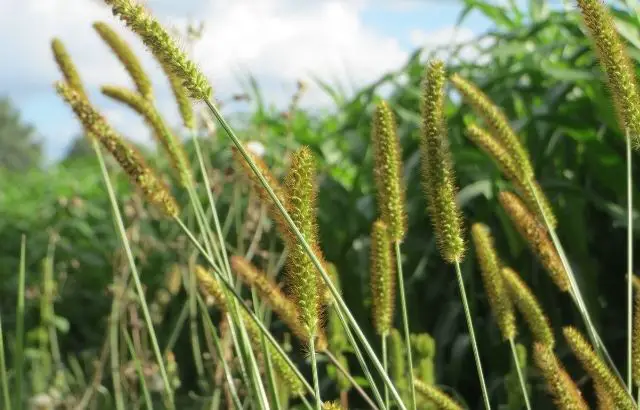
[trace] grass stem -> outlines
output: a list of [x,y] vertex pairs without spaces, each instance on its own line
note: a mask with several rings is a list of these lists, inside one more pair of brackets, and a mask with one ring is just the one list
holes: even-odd
[[22,403],[22,388],[24,365],[24,324],[25,302],[26,253],[26,237],[22,234],[21,243],[19,274],[18,296],[16,314],[16,330],[15,355],[15,407],[17,409],[23,408]]
[[397,266],[397,270],[399,289],[402,319],[408,368],[411,401],[410,404],[412,409],[416,410],[416,401],[414,381],[414,377],[411,342],[406,299],[405,293],[402,263],[402,258],[399,241],[395,241],[394,246]]
[[322,410],[322,402],[320,394],[318,373],[316,356],[314,338],[315,340],[315,333],[312,333],[309,339],[310,358],[311,362],[314,388],[316,401],[316,410]]
[[632,173],[632,154],[631,143],[628,130],[626,131],[626,161],[627,183],[627,334],[627,385],[629,393],[631,394],[633,385],[632,380],[632,354],[633,332],[633,297],[632,292],[633,270],[633,196]]
[[0,315],[0,384],[2,388],[2,391],[4,407],[8,410],[11,410],[11,405],[9,393],[8,382],[8,376],[7,372],[5,355],[4,350],[4,336],[2,326],[2,320]]
[[509,342],[513,357],[520,384],[525,402],[526,409],[531,410],[531,406],[528,394],[526,382],[521,366],[519,362],[516,347],[513,338],[508,341]]
[[[387,343],[388,333],[384,333],[381,337],[382,354],[383,366],[385,371],[388,375],[388,358]],[[388,387],[384,384],[384,400],[385,408],[389,409],[389,404],[390,404]]]
[[354,388],[361,396],[365,400],[372,410],[379,410],[378,406],[372,400],[366,393],[353,377],[344,367],[336,357],[328,350],[323,352],[329,359],[336,368],[339,371],[348,379]]

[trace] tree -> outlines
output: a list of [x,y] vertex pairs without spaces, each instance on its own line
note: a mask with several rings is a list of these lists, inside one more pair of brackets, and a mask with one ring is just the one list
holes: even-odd
[[23,171],[40,165],[42,158],[42,143],[36,139],[36,132],[33,126],[22,121],[20,113],[13,105],[8,97],[0,97],[0,168],[7,169],[14,171]]

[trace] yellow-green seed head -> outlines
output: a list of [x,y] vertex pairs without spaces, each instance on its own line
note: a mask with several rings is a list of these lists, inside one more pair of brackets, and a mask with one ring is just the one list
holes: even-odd
[[[260,294],[262,298],[299,339],[304,343],[308,342],[309,335],[306,329],[301,322],[299,313],[296,304],[292,301],[282,292],[277,284],[264,273],[244,258],[239,256],[233,256],[231,259],[231,266],[233,270],[241,279],[246,284],[255,288]],[[317,347],[319,351],[325,350],[327,346],[327,342],[326,337],[320,328],[318,336]]]
[[146,163],[143,158],[135,149],[125,142],[123,138],[114,131],[100,114],[91,104],[85,96],[77,92],[69,86],[59,82],[56,87],[58,93],[73,110],[88,134],[95,137],[98,141],[116,160],[135,185],[139,188],[145,198],[169,217],[178,217],[179,208],[175,199],[170,193],[168,188]]
[[378,207],[382,220],[386,223],[392,241],[400,241],[405,237],[406,229],[405,196],[402,178],[402,155],[393,112],[386,102],[382,101],[376,107],[373,119],[372,138],[374,157],[374,173],[376,184]]
[[640,387],[640,278],[634,275],[632,278],[633,279],[634,303],[633,328],[632,358],[632,367],[633,379],[636,385]]
[[389,333],[392,327],[393,321],[395,302],[395,266],[390,235],[386,224],[381,220],[377,220],[373,225],[371,235],[371,247],[370,272],[372,307],[372,314],[375,331],[380,335],[385,335]]
[[324,410],[344,410],[342,406],[337,402],[330,402],[328,401],[323,403],[322,408]]
[[121,87],[113,86],[103,86],[101,90],[103,94],[128,106],[139,114],[153,131],[153,135],[166,152],[172,165],[178,174],[180,181],[183,186],[188,186],[192,177],[189,162],[183,146],[172,133],[153,103],[134,92]]
[[570,348],[582,366],[592,379],[601,383],[609,391],[617,409],[624,410],[636,409],[635,405],[623,386],[586,339],[576,328],[570,326],[562,328],[564,335]]
[[457,403],[448,395],[441,390],[436,387],[432,385],[427,384],[417,379],[413,381],[416,391],[427,399],[435,404],[438,409],[443,410],[461,410],[464,408]]
[[68,86],[80,94],[86,95],[82,81],[73,62],[61,40],[56,38],[52,40],[51,45],[55,60]]
[[192,131],[196,129],[196,118],[192,103],[189,97],[188,91],[184,86],[182,80],[172,72],[165,69],[174,98],[178,107],[179,112],[185,128]]
[[552,329],[549,324],[549,321],[534,294],[518,274],[510,268],[505,267],[500,269],[510,296],[527,323],[535,341],[543,345],[553,348],[555,344],[555,338]]
[[[314,250],[318,248],[316,217],[315,159],[309,148],[303,147],[293,155],[290,169],[286,177],[285,183],[287,194],[287,201],[291,218],[300,231],[310,247]],[[317,273],[312,261],[293,233],[289,231],[287,242],[289,253],[287,264],[287,271],[290,291],[299,310],[300,319],[309,335],[312,336],[316,334],[320,323],[321,301],[322,290],[318,287],[321,279]]]
[[465,249],[465,245],[462,235],[462,226],[461,215],[455,200],[456,193],[455,180],[448,140],[444,113],[445,91],[445,72],[444,63],[439,60],[434,60],[428,64],[423,85],[422,108],[422,126],[421,151],[424,187],[426,193],[429,210],[437,241],[443,258],[450,263],[462,261]]
[[581,11],[584,22],[593,41],[603,69],[606,75],[621,128],[629,131],[629,136],[634,142],[636,147],[640,146],[640,96],[634,66],[616,30],[613,19],[606,6],[601,0],[576,0]]
[[570,288],[570,283],[568,277],[561,260],[555,248],[546,231],[537,219],[527,208],[521,200],[513,193],[504,191],[500,193],[499,198],[500,202],[521,235],[550,275],[551,279],[562,292],[567,292]]
[[593,386],[595,391],[597,402],[597,410],[616,410],[616,406],[614,401],[609,391],[607,391],[605,386],[601,382],[593,380]]
[[176,295],[180,289],[182,284],[181,270],[179,265],[173,264],[170,269],[166,272],[165,277],[165,282],[164,286],[171,295]]
[[104,0],[107,4],[111,6],[113,14],[118,17],[134,32],[138,35],[158,60],[180,79],[192,98],[208,101],[212,93],[212,88],[208,81],[196,64],[191,61],[157,20],[149,15],[142,5],[136,3],[132,0]]
[[550,346],[544,345],[536,342],[534,343],[533,352],[534,361],[545,380],[547,388],[557,408],[561,410],[588,410],[589,408],[584,399],[580,390],[563,367]]
[[529,156],[518,136],[515,134],[502,110],[495,105],[485,93],[481,91],[478,87],[458,74],[451,75],[451,82],[462,95],[464,99],[484,121],[492,133],[503,145],[512,156],[523,178],[528,178],[534,175]]
[[108,45],[116,56],[120,61],[132,79],[138,92],[145,100],[153,100],[153,91],[150,79],[144,71],[140,62],[126,42],[113,30],[105,22],[96,22],[93,26],[96,31],[100,36]]
[[482,275],[484,285],[488,300],[503,337],[506,340],[514,340],[517,332],[513,307],[508,295],[503,278],[500,273],[501,264],[494,247],[493,240],[489,232],[489,228],[485,224],[475,223],[472,227],[471,231],[478,261]]

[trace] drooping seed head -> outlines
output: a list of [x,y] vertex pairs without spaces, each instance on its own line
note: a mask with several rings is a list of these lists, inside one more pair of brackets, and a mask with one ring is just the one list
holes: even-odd
[[145,198],[153,205],[159,209],[166,215],[172,217],[178,217],[179,208],[175,199],[171,194],[168,188],[144,161],[143,157],[109,126],[107,122],[91,104],[86,97],[65,84],[58,82],[56,88],[58,93],[73,110],[88,134],[96,138],[101,145],[113,156],[131,180],[140,190]]
[[503,277],[500,275],[501,264],[494,247],[492,238],[489,232],[489,228],[485,224],[475,223],[472,227],[471,231],[478,261],[482,275],[484,285],[492,312],[497,322],[502,335],[505,340],[514,340],[516,335],[516,326],[512,303],[508,296]]
[[378,207],[382,219],[386,224],[392,241],[400,241],[405,237],[406,229],[405,196],[402,179],[402,156],[393,113],[387,102],[383,101],[377,105],[374,114],[372,132],[372,140],[374,155],[374,173],[376,184]]
[[507,213],[521,235],[550,275],[551,279],[562,292],[567,292],[570,288],[570,283],[568,277],[561,260],[555,248],[546,231],[536,218],[516,195],[510,192],[502,191],[499,196],[500,203]]
[[380,335],[386,335],[390,332],[393,321],[395,301],[395,266],[390,235],[386,224],[381,220],[377,220],[373,225],[371,235],[371,246],[370,273],[372,304],[372,314],[375,331]]
[[[299,229],[310,248],[314,250],[318,247],[316,216],[315,160],[309,148],[303,147],[292,156],[291,167],[285,179],[287,195],[288,210],[292,220]],[[287,265],[287,272],[290,291],[299,310],[300,319],[309,335],[312,336],[316,334],[319,326],[321,313],[321,297],[323,290],[319,289],[320,279],[313,263],[293,232],[289,232],[287,236],[287,243],[289,250]]]
[[196,64],[191,61],[157,20],[149,15],[143,6],[132,0],[104,0],[107,4],[111,6],[113,14],[118,17],[134,32],[138,35],[158,60],[180,79],[192,98],[203,100],[208,100],[212,93],[212,88],[208,81]]
[[421,381],[416,379],[414,381],[414,385],[417,392],[422,395],[427,399],[435,404],[438,409],[445,410],[461,410],[464,408],[457,403],[448,395],[441,390],[436,387],[432,385],[427,384]]
[[67,85],[81,95],[86,95],[82,81],[76,68],[64,45],[61,40],[56,38],[52,40],[51,46],[55,61],[64,78]]
[[555,344],[555,339],[552,328],[550,327],[548,319],[538,302],[537,298],[518,274],[510,268],[504,266],[501,270],[502,277],[505,279],[505,284],[511,298],[527,323],[535,341],[543,345],[553,348]]
[[634,67],[622,42],[616,30],[613,19],[605,4],[600,0],[577,0],[584,22],[593,41],[608,83],[621,128],[628,131],[637,148],[640,145],[640,95]]
[[523,179],[532,177],[534,174],[528,154],[518,136],[515,134],[502,110],[495,105],[485,93],[481,91],[478,87],[458,74],[451,75],[451,82],[462,95],[465,100],[485,122],[493,134],[503,145],[512,156],[518,168]]
[[536,342],[534,343],[533,352],[534,361],[545,380],[547,388],[552,397],[555,404],[560,410],[588,410],[589,408],[584,399],[581,392],[575,383],[563,367],[550,346],[544,345]]
[[92,25],[96,31],[109,47],[120,61],[132,79],[138,92],[144,99],[149,101],[153,99],[153,91],[150,79],[143,69],[139,60],[126,42],[112,29],[105,22],[97,22]]
[[181,184],[186,187],[192,178],[189,162],[183,146],[169,128],[152,102],[133,92],[124,88],[115,86],[103,86],[101,90],[103,94],[128,106],[139,114],[153,131],[153,135],[166,152],[174,169],[178,173]]
[[462,234],[462,224],[460,212],[455,201],[456,192],[455,179],[447,135],[444,113],[445,91],[445,72],[444,63],[439,60],[434,60],[428,64],[423,85],[422,108],[422,126],[421,151],[424,187],[427,197],[428,207],[437,241],[443,258],[450,263],[461,261],[464,254],[465,246]]
[[188,91],[184,86],[182,80],[172,72],[165,69],[166,74],[180,114],[184,127],[188,130],[196,130],[196,119],[193,105],[189,97]]
[[594,350],[590,344],[580,332],[574,327],[569,326],[563,328],[563,332],[570,348],[582,366],[592,379],[596,380],[603,385],[610,394],[612,399],[615,403],[617,409],[624,410],[630,410],[636,408],[632,400],[625,390],[625,388]]
[[[278,316],[303,343],[307,343],[309,338],[309,334],[300,320],[300,316],[296,304],[292,301],[282,292],[277,284],[264,273],[244,258],[239,256],[233,256],[231,259],[231,266],[233,270],[241,279],[246,284],[253,287],[259,292],[263,299]],[[320,352],[327,348],[327,340],[321,328],[318,335],[317,348]]]

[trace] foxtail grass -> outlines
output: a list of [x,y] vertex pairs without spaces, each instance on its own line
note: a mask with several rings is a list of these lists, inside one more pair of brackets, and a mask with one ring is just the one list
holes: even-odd
[[455,265],[459,288],[463,305],[485,406],[487,410],[491,408],[485,381],[470,310],[460,266],[465,250],[465,245],[462,233],[462,224],[461,215],[455,200],[456,191],[454,174],[446,127],[446,121],[444,113],[445,91],[445,81],[446,77],[444,63],[438,59],[428,63],[423,82],[422,110],[422,126],[421,151],[424,187],[427,196],[428,208],[440,252],[444,260]]
[[57,65],[67,84],[78,93],[82,94],[86,94],[81,78],[70,56],[61,40],[54,38],[51,44],[53,54]]
[[588,410],[589,408],[582,395],[582,393],[570,376],[566,371],[554,353],[552,347],[535,342],[533,348],[534,362],[539,369],[546,383],[547,388],[555,404],[559,410]]
[[417,392],[419,393],[431,402],[436,405],[438,409],[443,410],[461,410],[464,408],[457,403],[449,396],[436,387],[425,383],[421,381],[416,379],[414,382]]

